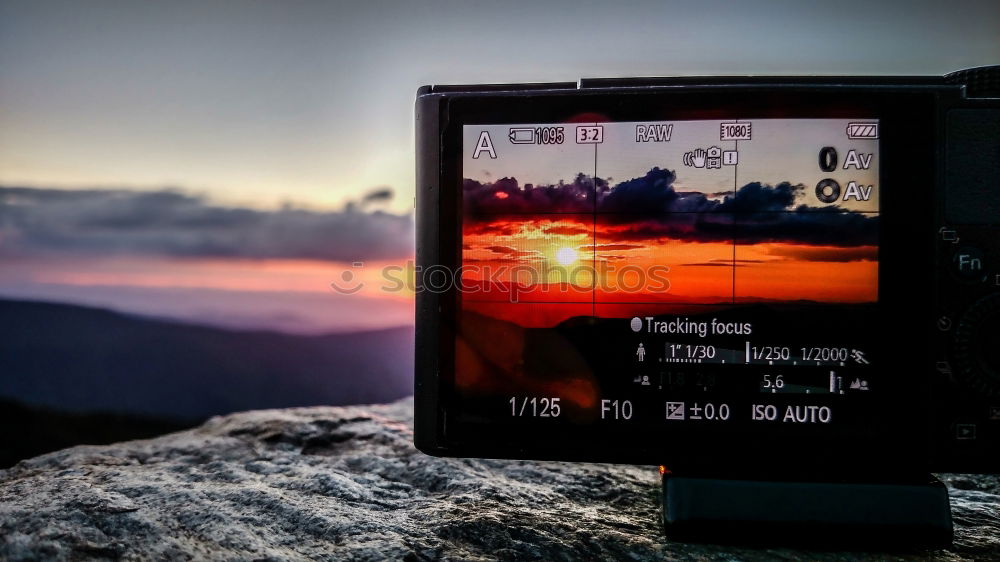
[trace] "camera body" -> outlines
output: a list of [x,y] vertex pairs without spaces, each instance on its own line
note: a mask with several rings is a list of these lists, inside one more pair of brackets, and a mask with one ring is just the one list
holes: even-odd
[[758,77],[594,79],[572,83],[423,87],[416,94],[417,211],[415,444],[433,455],[658,464],[678,474],[796,480],[862,474],[868,479],[939,471],[996,472],[1000,439],[1000,73],[995,66],[938,77]]

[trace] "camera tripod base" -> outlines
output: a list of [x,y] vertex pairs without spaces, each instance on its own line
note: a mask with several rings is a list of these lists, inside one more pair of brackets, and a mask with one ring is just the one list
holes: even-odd
[[921,549],[945,547],[951,544],[953,531],[947,488],[930,474],[925,480],[902,483],[884,482],[788,482],[680,477],[665,471],[663,475],[663,517],[667,536],[672,539],[695,542],[803,545],[839,548],[865,546],[899,549]]

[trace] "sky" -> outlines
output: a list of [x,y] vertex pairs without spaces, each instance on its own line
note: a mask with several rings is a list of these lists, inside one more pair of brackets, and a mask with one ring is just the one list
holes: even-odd
[[413,200],[412,100],[421,84],[567,80],[601,76],[717,74],[933,74],[1000,61],[1000,11],[995,2],[639,2],[429,2],[177,1],[173,2],[5,0],[0,3],[0,180],[4,185],[178,187],[202,191],[239,203],[274,206],[288,200],[321,207],[338,205],[358,191],[387,184],[399,192],[395,208],[402,211]]
[[[210,322],[308,332],[408,323],[409,297],[364,292],[348,307],[339,295],[330,295],[329,282],[364,260],[372,277],[371,264],[400,264],[412,256],[413,98],[422,84],[577,80],[584,77],[714,74],[933,74],[1000,61],[1000,7],[994,2],[432,2],[180,1],[168,2],[0,0],[0,185],[6,189],[0,207],[0,295],[61,300]],[[53,233],[25,230],[45,218]],[[50,190],[82,192],[77,204]],[[172,203],[149,208],[146,193]],[[35,205],[11,211],[11,198]],[[291,304],[280,306],[268,296],[278,293]],[[115,216],[80,215],[109,209]]]

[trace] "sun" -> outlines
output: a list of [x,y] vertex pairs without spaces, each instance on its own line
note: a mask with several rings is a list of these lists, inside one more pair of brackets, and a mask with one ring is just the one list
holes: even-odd
[[574,263],[579,258],[576,249],[569,247],[560,247],[555,254],[556,261],[561,265],[565,266]]

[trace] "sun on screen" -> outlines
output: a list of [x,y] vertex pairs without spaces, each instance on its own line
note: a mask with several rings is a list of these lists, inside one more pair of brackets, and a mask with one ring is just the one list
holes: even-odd
[[578,258],[578,254],[576,249],[569,247],[562,247],[557,250],[555,257],[557,262],[561,265],[566,266],[576,262]]

